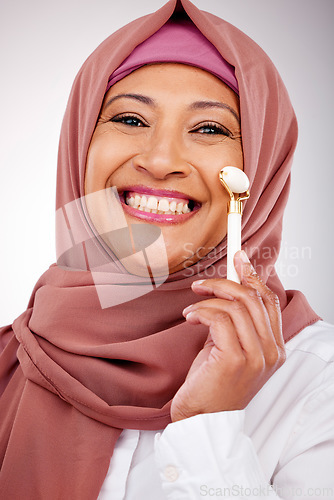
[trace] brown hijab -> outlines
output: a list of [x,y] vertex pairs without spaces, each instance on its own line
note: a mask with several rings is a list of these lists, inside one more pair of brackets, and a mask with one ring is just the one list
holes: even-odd
[[[210,277],[221,276],[226,267],[226,240],[194,267],[171,275],[165,283],[146,294],[115,306],[102,308],[90,268],[88,254],[100,264],[110,257],[91,227],[79,200],[84,194],[84,176],[86,155],[110,75],[137,45],[154,33],[173,15],[187,15],[235,69],[239,87],[245,171],[250,178],[252,195],[245,207],[243,222],[243,246],[264,280],[278,294],[281,304],[285,341],[318,319],[300,292],[284,290],[274,270],[274,265],[280,244],[283,211],[288,197],[292,157],[297,137],[297,124],[286,90],[276,70],[264,52],[244,34],[223,20],[199,10],[188,0],[171,0],[157,12],[134,21],[105,40],[85,62],[74,83],[65,115],[60,140],[57,188],[58,254],[63,255],[64,241],[70,238],[75,250],[49,269],[39,280],[33,292],[28,308],[12,325],[1,330],[1,341],[4,348],[1,358],[0,377],[2,396],[0,400],[0,458],[1,462],[0,487],[2,498],[19,499],[45,499],[70,498],[82,500],[96,498],[106,475],[116,440],[124,428],[161,430],[170,422],[170,401],[184,380],[193,360],[206,339],[207,329],[203,326],[189,326],[182,317],[182,309],[197,299],[190,288],[192,281],[203,277],[210,267]],[[121,282],[125,272],[114,262],[104,284]],[[68,204],[76,209],[72,222],[66,211]],[[90,246],[86,237],[76,237],[79,232],[90,235]]]

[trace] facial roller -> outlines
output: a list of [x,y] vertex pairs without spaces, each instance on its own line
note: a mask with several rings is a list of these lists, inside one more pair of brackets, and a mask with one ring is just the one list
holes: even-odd
[[228,216],[227,227],[227,279],[240,283],[240,280],[234,266],[233,258],[236,252],[241,249],[241,221],[243,209],[242,201],[248,199],[250,195],[249,190],[249,180],[246,174],[241,169],[231,166],[226,166],[219,172],[219,180],[229,194],[230,198],[227,209]]

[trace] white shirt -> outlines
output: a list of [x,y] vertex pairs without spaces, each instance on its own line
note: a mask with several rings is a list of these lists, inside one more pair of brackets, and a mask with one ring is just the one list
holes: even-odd
[[303,500],[309,498],[334,499],[334,327],[321,321],[305,329],[286,344],[287,361],[270,379],[244,410],[199,415],[168,425],[164,431],[148,431],[124,430],[117,442],[107,475],[99,496],[99,500],[194,500],[206,498],[244,499],[275,498]]

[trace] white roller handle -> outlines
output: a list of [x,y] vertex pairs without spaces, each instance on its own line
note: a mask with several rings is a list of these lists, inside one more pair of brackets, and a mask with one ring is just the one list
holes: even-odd
[[227,241],[227,279],[231,280],[237,283],[240,283],[240,279],[235,269],[233,260],[234,256],[237,251],[241,250],[241,214],[235,213],[229,213],[228,216]]

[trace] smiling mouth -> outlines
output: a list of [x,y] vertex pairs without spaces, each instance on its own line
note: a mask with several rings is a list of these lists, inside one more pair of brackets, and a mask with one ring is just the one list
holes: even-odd
[[125,210],[131,215],[141,218],[148,218],[161,221],[169,222],[173,222],[184,220],[195,213],[201,207],[201,203],[187,197],[181,193],[169,191],[156,191],[149,188],[128,188],[130,189],[119,192],[120,200],[123,205]]

